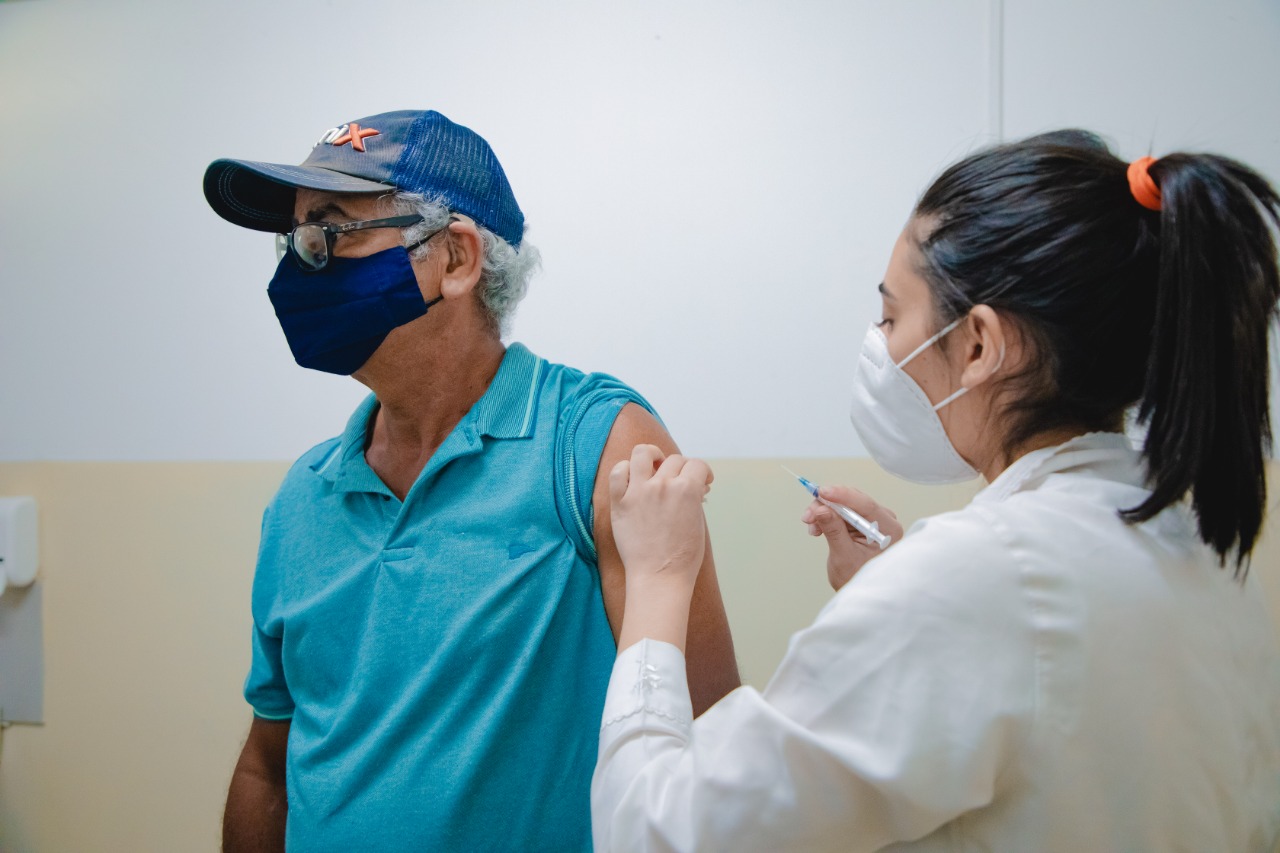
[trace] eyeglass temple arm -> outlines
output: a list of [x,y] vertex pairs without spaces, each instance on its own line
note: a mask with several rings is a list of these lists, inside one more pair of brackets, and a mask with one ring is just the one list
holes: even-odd
[[420,214],[408,214],[400,216],[379,219],[337,224],[322,224],[321,226],[326,232],[335,234],[380,227],[401,227],[411,225],[424,220]]

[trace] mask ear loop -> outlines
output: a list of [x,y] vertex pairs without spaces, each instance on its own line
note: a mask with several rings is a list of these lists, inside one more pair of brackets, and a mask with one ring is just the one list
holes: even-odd
[[928,339],[914,350],[902,361],[895,365],[900,369],[904,367],[935,342],[940,339],[958,326],[963,318],[958,318],[950,324]]
[[[445,225],[438,229],[428,233],[412,244],[406,247],[406,253],[410,253],[423,245],[433,237],[447,229],[449,225],[454,222],[461,221],[456,215],[450,214]],[[445,296],[442,293],[433,299],[425,301],[425,307],[427,311],[436,304],[444,300]],[[410,260],[412,264],[412,258]]]
[[971,389],[961,386],[958,390],[935,405],[932,408],[935,413],[937,412],[950,403],[967,393]]
[[[969,387],[962,387],[939,403],[933,406],[933,411],[936,412],[953,401],[969,391]],[[1000,355],[997,364],[988,375],[988,379],[998,373],[1003,364],[1006,352],[1004,343],[1002,341]]]

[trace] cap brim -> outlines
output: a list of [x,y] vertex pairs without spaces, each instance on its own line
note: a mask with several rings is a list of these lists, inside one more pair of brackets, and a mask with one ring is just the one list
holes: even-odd
[[289,165],[227,159],[219,159],[210,164],[204,175],[203,187],[207,201],[217,214],[236,225],[255,230],[278,233],[287,232],[292,226],[296,188],[303,188],[336,193],[369,193],[395,190],[393,186],[313,166]]

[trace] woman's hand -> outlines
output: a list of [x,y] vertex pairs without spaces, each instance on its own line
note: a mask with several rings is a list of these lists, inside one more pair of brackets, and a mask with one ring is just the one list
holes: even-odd
[[[854,530],[830,508],[815,499],[805,510],[801,519],[808,527],[811,536],[826,536],[829,551],[827,564],[828,578],[833,589],[839,590],[869,560],[881,553],[881,549]],[[892,511],[881,506],[863,492],[843,486],[822,486],[819,493],[827,500],[847,506],[870,521],[877,522],[881,531],[891,537],[890,547],[903,536],[903,528]]]
[[623,621],[619,639],[619,652],[645,636],[672,643],[683,650],[693,588],[705,553],[707,535],[702,503],[714,476],[704,462],[675,454],[666,457],[653,445],[637,445],[630,459],[617,463],[611,471],[609,483],[613,535],[624,566],[626,592]]

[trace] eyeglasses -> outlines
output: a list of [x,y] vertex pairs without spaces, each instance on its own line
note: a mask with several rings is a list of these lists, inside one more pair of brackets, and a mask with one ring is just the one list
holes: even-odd
[[[417,213],[393,217],[336,224],[318,223],[305,223],[295,226],[289,234],[276,234],[276,252],[278,261],[290,252],[298,266],[305,271],[318,271],[324,268],[332,255],[336,236],[355,231],[377,228],[406,227],[423,221],[423,217]],[[414,248],[439,231],[429,234],[410,248]]]

